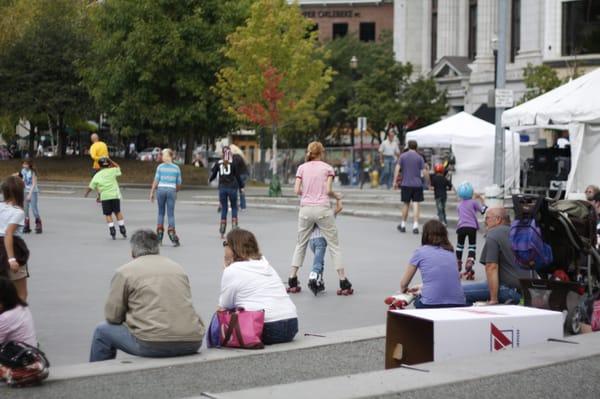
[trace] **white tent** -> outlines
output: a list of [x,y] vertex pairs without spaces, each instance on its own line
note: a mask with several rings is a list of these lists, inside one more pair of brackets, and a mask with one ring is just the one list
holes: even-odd
[[583,193],[588,184],[600,184],[600,102],[598,98],[600,91],[600,68],[599,68],[568,83],[503,113],[502,118],[502,125],[512,129],[541,127],[542,128],[568,129],[571,147],[571,168],[566,189],[567,193]]
[[[456,160],[456,171],[453,177],[454,184],[459,184],[465,181],[469,181],[477,192],[483,192],[486,187],[493,185],[494,152],[495,138],[495,125],[473,116],[465,112],[461,112],[428,126],[407,133],[406,140],[416,140],[419,147],[427,147],[440,148],[451,147]],[[505,187],[518,186],[520,173],[519,144],[519,135],[505,130]]]

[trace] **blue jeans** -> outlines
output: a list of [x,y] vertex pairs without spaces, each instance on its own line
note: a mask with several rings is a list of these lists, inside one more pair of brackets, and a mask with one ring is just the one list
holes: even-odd
[[[245,193],[241,191],[241,188],[239,193],[240,199],[240,208],[242,209],[246,209],[246,198]],[[249,176],[250,175],[244,174],[240,176],[240,178],[244,184],[244,186],[246,182]]]
[[[474,302],[490,300],[489,289],[487,282],[478,282],[480,283],[462,284],[467,304],[471,306]],[[502,304],[507,303],[517,304],[520,302],[521,296],[520,292],[516,289],[508,287],[504,285],[500,285],[498,291],[498,302]]]
[[[29,219],[29,210],[30,208],[32,212],[35,219],[39,219],[40,218],[38,206],[38,192],[32,192],[31,196],[31,200],[29,201],[26,200],[24,203],[24,209],[25,217]],[[28,193],[25,193],[25,198],[27,198]]]
[[266,323],[264,325],[262,339],[263,343],[267,345],[289,342],[293,340],[298,331],[298,318],[293,318]]
[[446,202],[447,198],[435,198],[437,212],[438,220],[444,224],[447,224],[446,213],[445,209],[446,207]]
[[384,165],[380,181],[380,185],[386,184],[387,188],[390,190],[393,184],[393,180],[395,160],[394,156],[384,156]]
[[117,349],[132,355],[144,357],[170,357],[196,354],[200,347],[202,342],[157,342],[151,343],[138,340],[129,330],[124,324],[111,324],[104,322],[97,326],[94,332],[90,354],[90,362],[102,361],[116,358]]
[[238,214],[237,200],[238,198],[238,188],[219,188],[219,200],[221,208],[221,220],[227,220],[228,207],[228,200],[231,204],[232,212],[232,218],[237,218]]
[[464,307],[468,305],[460,304],[425,304],[421,302],[421,297],[422,296],[418,295],[415,298],[414,303],[413,303],[415,308],[419,309],[436,308],[447,308],[460,307]]
[[318,274],[322,274],[324,269],[324,259],[327,246],[327,242],[324,237],[317,237],[309,240],[309,246],[311,250],[314,254],[314,258],[313,262],[312,271]]
[[156,196],[157,196],[158,212],[157,224],[162,226],[164,222],[165,212],[165,207],[168,218],[168,228],[175,228],[175,219],[174,212],[177,193],[175,189],[163,188],[158,188]]

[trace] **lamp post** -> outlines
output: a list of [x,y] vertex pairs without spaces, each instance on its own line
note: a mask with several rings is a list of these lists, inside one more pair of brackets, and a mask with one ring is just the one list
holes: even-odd
[[[354,173],[355,164],[356,160],[354,147],[355,145],[355,124],[352,119],[350,124],[351,128],[351,138],[352,164],[350,169],[351,173],[350,180],[350,185],[353,185]],[[353,82],[352,91],[352,99],[355,100],[356,98],[356,93],[354,85],[357,79],[357,75],[358,59],[354,54],[350,60],[349,66],[350,66],[352,82]]]
[[494,89],[496,89],[497,85],[497,69],[498,49],[498,38],[499,37],[495,36],[491,39],[491,47],[493,52],[494,60]]

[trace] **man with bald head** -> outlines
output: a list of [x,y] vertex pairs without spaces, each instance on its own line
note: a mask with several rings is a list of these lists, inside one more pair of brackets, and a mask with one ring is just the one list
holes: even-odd
[[93,161],[93,165],[94,175],[100,168],[100,164],[99,166],[98,160],[102,158],[109,158],[109,154],[107,146],[103,141],[100,141],[99,137],[95,132],[90,138],[92,144],[89,151],[90,156]]
[[521,296],[519,278],[532,278],[531,271],[520,266],[516,261],[509,236],[510,232],[510,218],[505,208],[488,208],[485,218],[487,232],[484,246],[481,253],[480,261],[485,267],[487,281],[463,285],[466,300],[468,304],[485,301],[489,304],[519,303]]

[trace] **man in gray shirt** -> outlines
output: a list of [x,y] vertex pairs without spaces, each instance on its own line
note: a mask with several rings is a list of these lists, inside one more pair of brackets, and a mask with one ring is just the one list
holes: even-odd
[[519,279],[534,277],[535,273],[530,269],[523,268],[517,263],[510,243],[510,219],[507,212],[504,208],[491,208],[486,211],[485,222],[487,230],[485,243],[481,253],[480,261],[485,267],[487,282],[482,282],[462,285],[468,305],[480,301],[485,301],[489,304],[508,303],[519,303],[521,296]]

